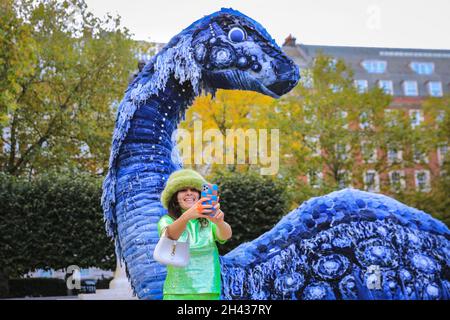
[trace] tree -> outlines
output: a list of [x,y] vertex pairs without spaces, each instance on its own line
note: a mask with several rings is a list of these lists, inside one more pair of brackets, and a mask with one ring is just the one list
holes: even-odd
[[[365,92],[360,92],[354,85],[352,70],[341,60],[337,60],[318,54],[312,67],[303,72],[303,80],[292,93],[278,102],[276,108],[277,112],[268,114],[273,127],[278,125],[282,131],[281,150],[281,173],[289,186],[290,193],[297,204],[311,197],[349,186],[397,196],[402,189],[391,183],[389,175],[393,172],[417,166],[429,169],[429,163],[417,158],[418,154],[427,154],[435,149],[438,129],[431,121],[423,121],[420,125],[412,126],[409,113],[405,110],[390,108],[391,97],[378,88],[374,88]],[[403,153],[401,161],[392,160],[393,149]],[[405,188],[411,188],[411,184],[406,184]]]
[[450,105],[450,96],[447,95],[441,98],[429,98],[424,102],[423,107],[424,112],[427,116],[428,128],[434,135],[434,139],[431,146],[433,150],[438,150],[440,156],[438,160],[440,168],[431,172],[434,173],[432,179],[431,192],[419,192],[415,190],[404,190],[397,195],[397,199],[427,212],[431,213],[449,226],[450,226],[450,180],[449,176],[450,168],[450,163],[448,155],[448,146],[450,139],[450,119],[449,115]]
[[[238,147],[234,146],[234,150],[227,150],[226,137],[235,137],[234,141],[236,142],[241,139],[249,146],[249,138],[244,139],[248,129],[256,130],[267,128],[265,121],[267,112],[273,104],[274,99],[255,92],[240,91],[234,90],[218,90],[214,99],[210,95],[198,97],[190,108],[186,111],[186,120],[180,124],[180,129],[184,130],[191,137],[190,142],[191,152],[186,152],[185,165],[191,165],[196,169],[206,173],[227,168],[234,170],[245,172],[252,168],[260,168],[260,163],[250,165],[250,154],[247,149],[243,158],[242,164],[238,164]],[[216,158],[208,162],[204,154],[209,150],[214,150],[215,142],[215,138],[208,139],[206,131],[211,129],[216,130],[217,133],[223,137],[223,143],[217,145],[217,149],[222,149],[224,157],[220,160]],[[202,162],[198,163],[195,153],[196,151],[203,152],[202,158]],[[232,164],[226,164],[226,158],[228,152],[234,159]],[[179,146],[181,146],[183,139],[179,138]],[[201,143],[200,147],[196,147],[195,143]],[[200,135],[195,136],[196,130]],[[217,156],[217,153],[213,152],[213,156]],[[257,137],[259,132],[255,132]],[[180,150],[181,153],[186,150]],[[201,134],[198,129],[202,130]]]
[[17,108],[16,101],[21,92],[21,87],[23,79],[29,77],[33,72],[33,66],[37,58],[34,53],[34,49],[36,45],[35,41],[31,36],[32,29],[30,25],[24,24],[16,14],[13,0],[3,0],[0,4],[0,24],[1,28],[0,37],[0,125],[7,123],[8,108],[10,112]]
[[102,174],[108,163],[108,153],[115,116],[115,108],[127,84],[128,78],[135,66],[134,45],[127,30],[121,27],[119,17],[108,16],[104,19],[95,18],[88,10],[83,0],[60,1],[34,1],[26,0],[14,3],[8,0],[4,5],[7,10],[2,11],[0,41],[6,45],[0,47],[0,58],[7,62],[2,65],[0,84],[3,93],[0,98],[2,141],[3,151],[0,155],[0,167],[2,171],[15,175],[40,173],[51,168],[70,168]]

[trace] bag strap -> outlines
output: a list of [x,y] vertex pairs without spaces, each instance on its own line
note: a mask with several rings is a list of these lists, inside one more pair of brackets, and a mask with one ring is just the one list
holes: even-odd
[[[167,229],[169,225],[168,225],[164,227],[163,226],[163,230],[161,236],[163,236],[167,237],[166,234]],[[186,229],[185,231],[187,232],[187,241],[188,243],[190,239],[189,232],[188,233]],[[169,239],[173,241],[178,242],[178,240],[173,240],[169,238]]]

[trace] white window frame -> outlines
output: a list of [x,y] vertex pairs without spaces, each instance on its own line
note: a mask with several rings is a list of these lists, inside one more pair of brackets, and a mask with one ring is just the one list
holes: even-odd
[[421,124],[424,120],[424,115],[423,110],[419,109],[412,109],[410,110],[409,111],[409,115],[411,123],[412,128],[415,128]]
[[[407,80],[403,81],[403,91],[405,96],[418,96],[419,94],[417,81],[411,80]],[[413,91],[410,91],[410,89],[413,89]]]
[[383,60],[365,60],[361,62],[362,67],[369,73],[374,74],[381,74],[386,72],[387,66],[387,61]]
[[[360,129],[364,130],[367,129],[374,129],[373,124],[371,120],[372,114],[370,113],[364,112],[362,112],[359,116],[359,125]],[[366,122],[362,122],[362,118],[363,114],[365,114],[367,113],[367,120]]]
[[394,95],[393,82],[392,80],[379,80],[378,83],[379,88],[383,90],[386,94],[393,95]]
[[[437,152],[437,156],[439,165],[442,166],[444,163],[446,157],[448,157],[448,144],[444,143],[442,143],[438,145]],[[446,151],[444,152],[442,151],[445,147]]]
[[420,75],[429,75],[434,73],[434,71],[435,67],[433,62],[413,61],[410,64],[410,66],[411,70]]
[[[442,97],[443,95],[443,89],[442,82],[438,81],[430,81],[427,83],[428,91],[429,95],[433,97]],[[437,85],[437,87],[433,89],[433,85]]]
[[[389,180],[391,188],[391,190],[395,192],[395,191],[404,190],[406,187],[405,172],[402,170],[395,170],[389,172]],[[400,188],[396,188],[394,184],[393,177],[394,173],[398,173],[400,177]]]
[[344,183],[345,185],[341,188],[340,183],[342,181],[337,181],[339,189],[349,188],[352,188],[351,180],[352,182],[351,172],[347,170],[339,170],[338,173],[339,176],[346,175],[346,180],[348,181],[344,181]]
[[[373,170],[366,170],[368,171],[364,172],[363,178],[364,182],[364,187],[366,191],[371,192],[379,192],[380,190],[380,186],[379,175],[377,171]],[[366,184],[368,183],[367,178],[367,174],[374,174],[374,185],[373,189],[369,189],[369,186]]]
[[[388,147],[387,152],[387,158],[388,164],[399,163],[401,163],[403,160],[403,151],[396,148]],[[390,150],[396,150],[396,155],[395,159],[394,159],[388,155],[390,155]]]
[[429,162],[428,155],[423,153],[420,154],[420,157],[417,157],[417,154],[415,146],[412,146],[413,158],[414,162],[417,163],[427,163]]
[[364,93],[368,92],[368,81],[363,79],[357,79],[359,80],[354,80],[354,83],[356,88],[359,94],[360,93]]
[[[415,170],[414,176],[415,180],[415,184],[416,188],[417,191],[426,192],[427,192],[431,191],[430,180],[430,171],[428,170]],[[418,175],[422,173],[426,174],[425,175],[426,180],[425,181],[426,185],[424,189],[420,189]]]

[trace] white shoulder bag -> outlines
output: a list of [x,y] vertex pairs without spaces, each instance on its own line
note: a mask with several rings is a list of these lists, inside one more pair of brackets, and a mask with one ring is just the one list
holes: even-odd
[[165,227],[159,240],[154,250],[153,257],[156,261],[166,265],[170,265],[178,267],[184,267],[188,265],[190,256],[189,251],[189,233],[186,229],[187,235],[187,242],[181,242],[177,240],[173,240],[167,237],[166,234],[167,227]]

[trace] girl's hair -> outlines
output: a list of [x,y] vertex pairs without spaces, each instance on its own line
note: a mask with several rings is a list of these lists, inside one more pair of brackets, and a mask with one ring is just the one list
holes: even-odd
[[[171,198],[168,205],[168,215],[174,219],[175,220],[179,218],[181,216],[182,212],[181,207],[178,202],[177,196],[179,191],[177,191]],[[201,227],[205,227],[209,225],[209,220],[205,218],[198,218],[198,219],[200,223]],[[196,190],[195,191],[199,193],[199,198],[200,196],[200,191]]]

